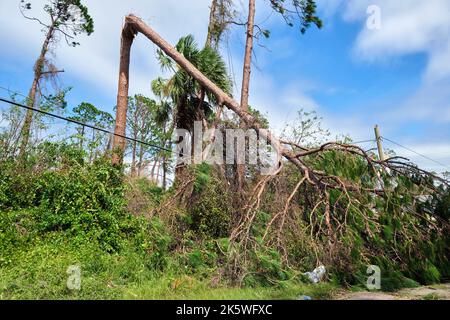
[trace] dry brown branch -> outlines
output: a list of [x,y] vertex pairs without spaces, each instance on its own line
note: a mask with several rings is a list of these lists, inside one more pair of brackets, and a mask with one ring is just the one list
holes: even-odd
[[280,231],[283,227],[285,219],[285,215],[286,215],[289,208],[291,202],[293,198],[298,191],[301,185],[305,182],[306,178],[302,178],[299,182],[294,189],[294,190],[289,197],[286,203],[284,210],[275,215],[272,219],[267,225],[265,233],[263,237],[263,240],[265,240],[268,234],[270,228],[274,222],[275,221],[281,216],[283,216],[283,220],[280,227]]

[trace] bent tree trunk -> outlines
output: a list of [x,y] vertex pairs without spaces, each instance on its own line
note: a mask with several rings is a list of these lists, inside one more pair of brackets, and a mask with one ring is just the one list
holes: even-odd
[[[53,24],[49,29],[47,33],[46,37],[41,49],[41,52],[35,64],[34,69],[34,79],[27,98],[27,106],[33,108],[35,105],[37,90],[40,81],[43,74],[43,70],[45,63],[45,57],[48,51],[49,43],[53,37],[54,29]],[[21,142],[20,146],[19,157],[22,158],[25,156],[27,147],[29,143],[32,122],[33,116],[33,111],[28,109],[25,118],[23,126],[21,132]]]
[[[128,101],[129,58],[130,49],[135,35],[139,32],[145,36],[162,50],[170,57],[184,70],[209,92],[215,95],[220,105],[224,105],[237,114],[247,127],[254,129],[260,136],[268,141],[278,153],[295,165],[305,176],[309,176],[309,170],[297,157],[295,153],[282,146],[279,139],[271,134],[267,129],[264,129],[257,119],[247,111],[241,109],[240,104],[228,95],[221,89],[204,75],[190,62],[172,46],[147,25],[139,18],[133,15],[130,15],[125,18],[125,23],[122,33],[122,50],[120,66],[119,89],[117,104],[116,127],[115,133],[123,135],[126,124],[126,113]],[[120,136],[116,136],[113,147],[123,154],[125,144]],[[113,157],[113,164],[120,164],[122,158]],[[309,177],[315,182],[315,177]]]
[[[24,158],[29,141],[30,137],[33,114],[33,111],[28,109],[26,113],[24,123],[21,132],[21,141],[19,155],[20,158]],[[37,88],[40,77],[40,75],[37,76],[35,75],[27,100],[27,106],[33,108],[36,97]]]

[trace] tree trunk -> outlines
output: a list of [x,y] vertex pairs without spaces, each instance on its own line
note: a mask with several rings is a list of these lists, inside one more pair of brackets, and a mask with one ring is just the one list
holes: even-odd
[[217,1],[219,0],[212,0],[210,11],[210,15],[208,29],[207,37],[205,45],[205,47],[211,47],[212,45],[212,38],[214,30],[214,28],[216,24],[216,20],[215,15],[217,8]]
[[[138,175],[140,178],[141,174],[143,165],[144,152],[145,153],[144,147],[141,143],[139,153],[138,171]],[[144,137],[141,136],[141,141],[144,141]]]
[[93,129],[92,132],[91,144],[89,152],[90,154],[89,159],[89,163],[92,163],[94,158],[95,144],[95,129]]
[[156,171],[156,185],[159,185],[160,172],[161,162],[160,164],[160,159],[158,159]]
[[165,156],[164,155],[162,159],[163,163],[163,175],[162,186],[163,190],[166,190],[167,186],[167,157]]
[[254,21],[255,15],[255,0],[249,0],[249,12],[247,25],[246,40],[246,44],[244,60],[243,71],[243,79],[241,93],[241,108],[246,111],[248,110],[249,89],[251,70],[252,55],[253,49]]
[[137,160],[136,162],[137,154],[137,144],[136,140],[138,139],[138,128],[139,124],[138,123],[138,117],[140,112],[140,108],[138,106],[138,101],[136,101],[136,104],[134,112],[132,121],[135,122],[132,124],[133,132],[132,130],[134,140],[132,146],[132,156],[131,171],[131,175],[132,177],[136,176],[137,166]]
[[[19,158],[24,158],[29,141],[31,132],[31,127],[33,115],[33,110],[27,110],[25,117],[24,123],[21,132],[21,138],[22,136],[19,154]],[[27,99],[27,105],[30,107],[34,107],[34,103],[36,96],[37,88],[40,76],[35,76],[35,77]]]
[[[201,121],[202,123],[202,129],[206,129],[204,124],[206,120],[206,118],[203,109],[203,104],[206,96],[206,92],[205,89],[201,88],[199,93],[198,95],[199,101],[197,107],[196,114],[194,118],[195,120],[193,121]],[[199,140],[196,139],[199,137],[194,137],[194,129],[192,129],[191,135],[192,133],[191,149],[192,163],[194,163],[195,153],[195,141],[200,141],[202,144],[202,138],[199,138]],[[192,124],[192,128],[194,128],[194,124]]]
[[[249,127],[257,131],[259,135],[272,145],[275,150],[298,168],[301,173],[308,176],[309,172],[308,168],[298,159],[296,154],[282,145],[279,139],[262,126],[256,118],[247,111],[242,110],[238,102],[227,94],[203,74],[190,62],[172,46],[140,19],[133,15],[128,15],[125,20],[124,30],[129,30],[123,33],[130,38],[123,44],[129,50],[136,31],[140,32],[161,49],[165,53],[170,57],[185,71],[203,86],[206,90],[215,95],[220,105],[222,104],[237,114],[244,123]],[[121,82],[128,80],[128,72],[119,80],[119,88],[123,88],[126,90],[122,94],[128,95],[128,86]],[[129,64],[129,55],[127,60],[122,60],[121,64],[124,69],[128,70],[129,66],[122,65],[122,62],[127,61]],[[309,177],[314,184],[318,184],[318,180],[313,176]]]
[[106,147],[104,151],[104,156],[106,157],[109,151],[111,150],[112,146],[112,141],[113,139],[112,134],[109,134],[108,137],[108,139]]
[[216,112],[216,116],[214,122],[212,126],[212,131],[208,140],[209,143],[203,152],[202,159],[204,161],[205,161],[215,141],[217,128],[221,119],[221,118],[223,111],[223,106],[219,106],[218,110]]
[[[32,85],[30,89],[28,97],[27,102],[28,107],[34,108],[35,104],[38,84],[42,76],[45,61],[45,57],[48,50],[49,44],[53,36],[54,26],[52,25],[49,29],[47,33],[46,37],[42,46],[40,55],[37,60],[34,67],[34,77]],[[22,140],[19,153],[19,157],[21,158],[25,157],[27,145],[28,147],[31,132],[31,128],[33,116],[33,111],[28,109],[25,118],[21,133]]]
[[81,135],[79,139],[79,147],[81,151],[83,148],[84,141],[85,127],[83,124],[81,131]]
[[133,142],[132,149],[132,156],[131,171],[131,175],[133,178],[136,174],[136,154],[137,144],[134,140]]
[[[249,10],[247,26],[246,40],[246,44],[244,60],[243,71],[243,78],[241,94],[241,110],[248,111],[249,90],[251,71],[251,66],[253,47],[254,22],[255,14],[255,0],[249,0]],[[244,186],[245,178],[245,164],[237,164],[237,181],[238,191],[242,191]],[[241,127],[246,128],[245,123],[241,121]]]
[[113,165],[121,165],[123,161],[123,156],[125,149],[125,140],[124,138],[126,130],[126,118],[128,103],[129,77],[130,54],[133,41],[135,36],[135,32],[131,26],[126,23],[122,31],[120,60],[119,77],[116,114],[115,134],[113,144],[113,152],[112,161]]
[[155,181],[155,172],[156,166],[158,159],[159,158],[155,158],[151,171],[151,180],[154,181]]

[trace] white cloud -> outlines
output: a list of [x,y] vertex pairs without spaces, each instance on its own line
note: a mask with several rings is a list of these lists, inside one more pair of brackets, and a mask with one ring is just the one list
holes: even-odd
[[[433,0],[425,1],[417,0],[401,1],[379,0],[348,0],[343,15],[347,21],[361,21],[363,26],[355,42],[354,51],[356,57],[364,61],[377,62],[400,58],[409,54],[425,54],[427,58],[427,64],[422,74],[422,83],[419,89],[384,115],[384,120],[391,125],[399,125],[412,120],[443,125],[450,122],[450,1],[444,0]],[[432,158],[442,159],[443,163],[450,163],[448,152],[450,145],[431,142],[426,145],[414,145],[412,149],[427,155]],[[368,16],[366,10],[372,4],[378,5],[381,10],[381,30],[369,30],[366,26],[365,22]],[[398,153],[409,157],[420,165],[438,171],[446,170],[441,167],[412,153],[396,147]]]
[[350,0],[347,5],[345,14],[346,20],[366,20],[368,16],[366,10],[368,6],[374,4],[380,7],[381,13],[381,29],[377,30],[371,30],[365,27],[361,31],[356,42],[356,50],[363,58],[383,58],[411,53],[424,52],[432,56],[435,51],[442,49],[442,43],[445,47],[450,34],[450,20],[448,16],[450,11],[450,2],[446,0],[431,0],[427,1],[417,0],[402,1],[380,0]]

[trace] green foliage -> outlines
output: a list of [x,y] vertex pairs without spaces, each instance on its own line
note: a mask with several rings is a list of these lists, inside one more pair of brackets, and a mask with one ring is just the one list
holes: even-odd
[[210,165],[204,163],[195,167],[194,200],[188,211],[190,228],[195,232],[204,237],[215,239],[225,237],[229,235],[231,215],[230,196],[227,192],[223,181],[218,178]]
[[212,168],[210,164],[203,163],[202,164],[195,166],[195,175],[194,188],[197,193],[201,193],[211,180],[211,172]]
[[17,249],[23,247],[29,240],[33,236],[29,230],[32,225],[30,222],[30,215],[25,212],[7,212],[9,211],[1,212],[0,210],[0,267],[8,265],[12,263],[12,258]]
[[[120,245],[120,239],[122,231],[122,225],[128,223],[124,209],[124,191],[121,182],[121,173],[108,163],[99,161],[91,165],[82,166],[75,161],[69,167],[65,167],[67,154],[63,153],[57,156],[57,148],[48,148],[53,145],[45,145],[46,150],[54,150],[55,157],[62,161],[53,160],[49,168],[45,168],[42,172],[18,170],[12,163],[8,163],[0,165],[1,185],[0,208],[4,210],[30,209],[35,220],[37,228],[41,234],[58,231],[67,232],[75,237],[85,237],[98,240],[103,247],[108,250],[116,250]],[[60,147],[64,152],[71,149],[65,149],[65,145]],[[51,156],[50,152],[44,154]]]
[[261,247],[254,252],[253,259],[253,265],[251,269],[252,271],[251,275],[245,279],[245,284],[249,286],[255,286],[260,285],[267,286],[271,286],[280,282],[289,280],[293,276],[292,271],[284,267],[281,257],[280,253],[276,250],[268,248]]
[[295,18],[299,19],[301,27],[300,28],[301,33],[304,34],[309,27],[313,24],[317,26],[319,29],[323,27],[323,23],[316,13],[317,9],[316,0],[310,0],[270,0],[271,5],[274,11],[278,12],[284,18],[286,22],[289,26],[293,26]]
[[[196,81],[182,69],[176,67],[176,63],[159,49],[157,55],[162,71],[172,71],[171,79],[166,80],[159,78],[152,82],[152,88],[155,94],[161,99],[165,100],[170,99],[173,105],[171,106],[176,113],[175,121],[178,128],[192,130],[194,121],[206,118],[212,114],[213,108],[218,102],[216,97],[212,94],[204,90],[197,81]],[[198,45],[192,35],[189,35],[181,38],[175,46],[176,50],[180,53],[196,67],[209,79],[221,88],[225,93],[231,93],[231,82],[227,72],[226,65],[219,53],[214,49],[208,46],[202,49],[198,49]],[[203,100],[198,99],[201,95]]]
[[161,271],[167,266],[167,261],[169,254],[169,250],[172,243],[172,238],[166,229],[162,221],[157,218],[154,218],[149,221],[143,219],[139,220],[139,226],[138,231],[135,235],[134,239],[136,247],[141,249],[147,253],[147,260],[146,265],[151,269]]
[[[94,32],[94,23],[92,17],[89,15],[88,8],[82,4],[81,0],[51,0],[49,3],[44,5],[44,11],[49,15],[51,22],[51,26],[47,26],[42,23],[40,24],[46,26],[45,30],[52,28],[54,32],[60,32],[64,36],[66,41],[69,45],[74,47],[80,44],[79,43],[71,40],[76,36],[83,33],[89,36]],[[32,9],[32,6],[30,2],[25,2],[25,0],[21,0],[21,6],[22,12],[28,11]]]
[[263,115],[260,111],[249,106],[249,113],[253,115],[261,125],[263,127],[261,128],[269,129],[269,122],[267,118],[267,115]]

